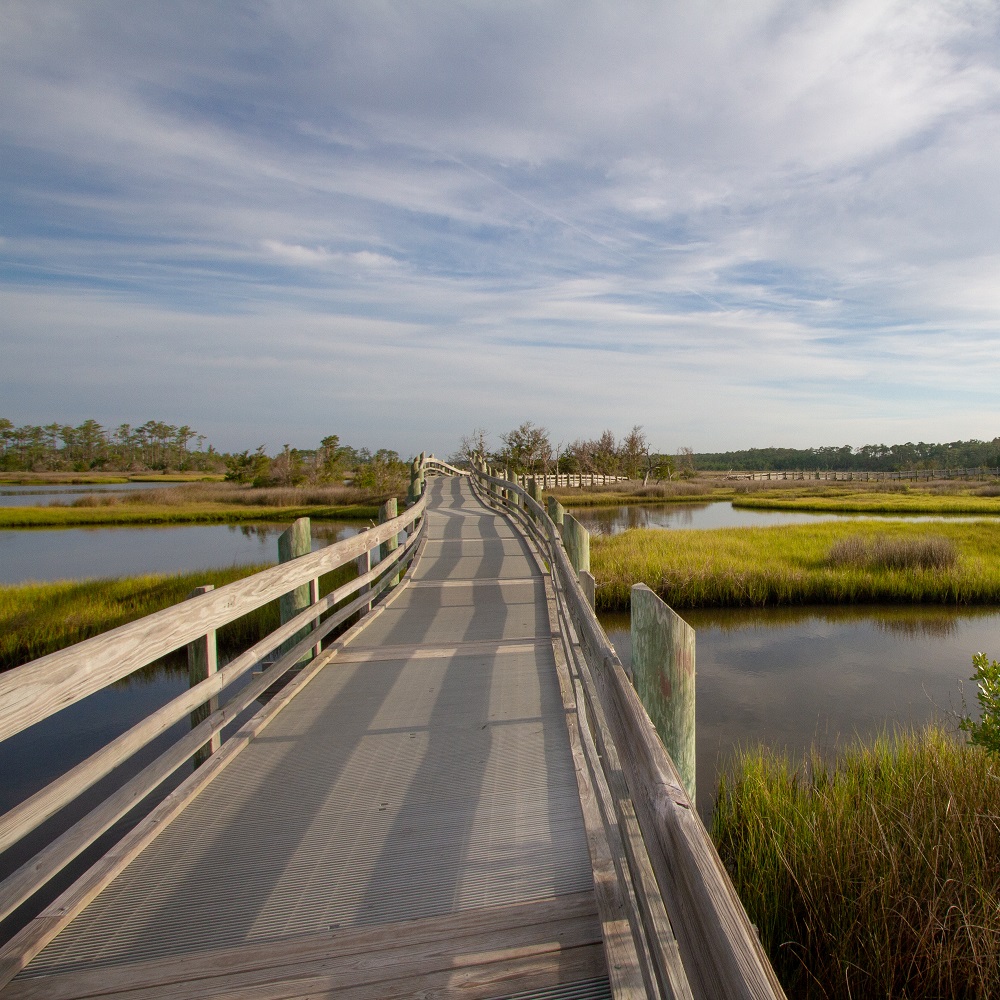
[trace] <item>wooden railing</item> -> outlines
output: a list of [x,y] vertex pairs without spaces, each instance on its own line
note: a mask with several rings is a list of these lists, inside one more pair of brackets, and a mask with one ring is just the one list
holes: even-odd
[[630,481],[628,476],[613,475],[598,473],[585,472],[583,473],[552,473],[541,475],[517,475],[512,478],[522,488],[528,489],[530,480],[535,480],[542,489],[565,487],[569,488],[604,485]]
[[619,880],[628,890],[625,897],[632,947],[620,947],[619,961],[636,965],[634,981],[644,983],[646,996],[773,1000],[784,995],[756,933],[678,773],[600,623],[566,551],[558,527],[540,503],[540,489],[535,485],[535,497],[516,483],[491,473],[481,461],[474,470],[473,485],[487,503],[507,513],[533,542],[550,569],[562,634],[571,660],[581,736],[595,780],[605,828]]
[[[190,730],[0,884],[0,920],[8,916],[59,873],[114,824],[192,758],[218,747],[221,730],[298,666],[288,691],[309,681],[319,660],[302,667],[300,662],[336,629],[361,614],[360,628],[382,609],[374,603],[392,587],[423,545],[426,501],[422,488],[424,470],[452,474],[444,463],[431,462],[419,468],[420,495],[404,513],[347,539],[224,586],[0,674],[0,740],[6,739],[176,650],[194,647],[208,660],[214,659],[215,630],[307,584],[312,603],[276,630],[0,817],[0,852],[6,851],[175,724],[196,713]],[[231,759],[268,720],[269,704],[233,735],[55,904],[31,920],[0,951],[0,989],[131,859],[207,780]],[[358,576],[319,599],[319,577],[352,563],[358,567]],[[232,693],[225,705],[218,709],[218,697],[270,656],[277,658],[259,675]],[[402,536],[405,542],[389,552]]]

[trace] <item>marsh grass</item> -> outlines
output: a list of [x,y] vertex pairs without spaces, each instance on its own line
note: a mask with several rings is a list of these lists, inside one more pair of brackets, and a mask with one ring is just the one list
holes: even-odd
[[546,494],[554,496],[566,507],[611,506],[680,501],[689,502],[693,500],[713,501],[729,499],[733,491],[713,480],[697,480],[652,483],[644,486],[641,481],[621,482],[603,485],[587,486],[582,489],[573,487],[562,487],[545,490]]
[[[219,587],[265,569],[266,565],[248,565],[173,575],[149,575],[117,579],[70,581],[0,587],[0,670],[8,669],[180,602],[197,586],[209,583]],[[278,602],[274,601],[221,628],[217,636],[220,653],[235,654],[263,638],[280,623]],[[352,564],[320,577],[321,597],[356,576],[356,568]]]
[[186,504],[153,504],[137,501],[128,501],[123,503],[105,504],[76,503],[72,506],[20,507],[0,507],[0,528],[149,525],[237,523],[247,521],[288,521],[303,516],[319,519],[372,520],[378,516],[378,505],[316,506],[255,506],[230,503],[193,502]]
[[591,566],[598,583],[597,600],[599,610],[627,610],[631,585],[644,581],[675,609],[703,607],[752,607],[794,604],[920,603],[967,604],[1000,602],[1000,562],[995,558],[1000,537],[1000,525],[987,522],[933,523],[932,534],[953,545],[958,557],[946,569],[927,569],[915,564],[896,568],[851,563],[833,564],[829,557],[832,547],[853,535],[865,539],[881,535],[890,540],[886,545],[920,548],[929,532],[927,523],[877,524],[857,521],[784,526],[673,531],[634,529],[615,536],[594,536],[591,540]]
[[876,489],[877,486],[894,486],[898,484],[866,484],[864,490],[799,491],[796,495],[779,496],[775,492],[735,496],[732,501],[734,507],[753,509],[792,510],[823,512],[890,514],[973,514],[1000,515],[1000,493],[986,492],[985,488],[974,492],[966,485],[933,484],[920,490],[908,489]]
[[936,535],[927,535],[920,537],[896,537],[879,534],[875,535],[852,535],[838,540],[830,547],[829,560],[832,565],[875,569],[917,569],[940,570],[951,569],[956,563],[959,555],[953,540]]
[[174,506],[183,506],[194,503],[227,504],[242,506],[292,507],[370,505],[377,500],[386,499],[379,494],[345,485],[306,486],[298,487],[254,487],[231,483],[193,483],[161,490],[143,490],[118,495],[126,502]]
[[833,766],[815,751],[798,767],[763,747],[742,752],[720,780],[712,833],[723,860],[791,998],[983,998],[1000,995],[1000,779],[997,758],[931,727],[848,749]]

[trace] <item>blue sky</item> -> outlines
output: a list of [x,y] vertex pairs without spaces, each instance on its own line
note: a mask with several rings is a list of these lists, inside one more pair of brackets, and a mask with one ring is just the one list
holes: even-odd
[[448,453],[476,426],[493,436],[531,418],[559,441],[642,425],[661,451],[994,438],[1000,431],[1000,8],[991,0],[876,0],[665,2],[228,2],[0,0],[0,414],[16,422],[187,422],[221,448],[312,446],[330,432],[355,445]]

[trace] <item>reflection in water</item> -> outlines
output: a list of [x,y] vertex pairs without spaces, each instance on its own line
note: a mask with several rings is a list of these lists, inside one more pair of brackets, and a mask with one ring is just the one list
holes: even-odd
[[977,517],[956,515],[867,515],[794,511],[741,509],[727,501],[706,503],[675,503],[635,506],[619,506],[576,508],[569,507],[568,511],[592,534],[613,535],[637,528],[676,529],[712,529],[726,527],[746,527],[812,523],[835,520],[841,520],[972,521]]
[[[236,525],[203,525],[34,529],[12,529],[0,531],[0,584],[15,584],[29,580],[40,581],[129,576],[151,573],[173,573],[248,564],[277,562],[277,536],[289,526],[287,522],[248,522]],[[361,521],[312,521],[313,550],[366,530],[369,525]]]
[[[951,610],[938,607],[877,606],[699,610],[682,614],[696,630],[698,808],[707,817],[711,812],[718,769],[737,747],[761,742],[799,757],[815,743],[826,752],[857,738],[866,739],[897,726],[919,725],[936,718],[953,729],[963,709],[963,685],[972,673],[972,655],[979,650],[1000,656],[1000,610],[993,608]],[[601,615],[602,622],[625,664],[631,661],[628,615]],[[968,711],[975,711],[975,700],[970,689]]]

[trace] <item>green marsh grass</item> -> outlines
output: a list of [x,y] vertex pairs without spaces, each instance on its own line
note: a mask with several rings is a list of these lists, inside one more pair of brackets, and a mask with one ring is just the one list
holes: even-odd
[[[219,587],[265,569],[266,565],[247,565],[172,575],[149,575],[124,578],[30,584],[0,587],[0,670],[8,669],[180,602],[197,586],[209,583]],[[280,624],[278,602],[274,601],[218,630],[219,652],[234,654],[260,640]],[[353,563],[320,577],[320,595],[324,596],[357,575]]]
[[954,492],[941,487],[937,489],[930,487],[921,490],[899,489],[897,484],[885,484],[898,487],[893,489],[833,492],[828,493],[804,492],[797,496],[779,495],[778,491],[762,491],[747,495],[735,495],[732,501],[734,507],[752,509],[885,514],[913,514],[1000,515],[1000,496],[982,487],[974,493],[965,487],[966,492]]
[[1000,771],[996,755],[958,741],[934,726],[846,750],[833,766],[816,752],[799,766],[762,747],[741,753],[720,782],[712,833],[723,860],[790,997],[871,999],[982,998],[1000,995]]
[[730,499],[734,490],[712,480],[696,480],[692,481],[660,482],[644,485],[639,481],[621,482],[602,486],[562,487],[548,489],[544,492],[555,497],[566,507],[577,507],[635,505],[677,502],[711,502]]
[[251,520],[290,520],[304,516],[320,519],[348,519],[373,520],[378,517],[379,504],[385,497],[343,485],[256,488],[229,483],[208,483],[199,481],[182,484],[163,489],[101,494],[85,494],[66,504],[57,501],[49,506],[0,508],[0,528],[184,524],[205,523],[232,523]]
[[0,507],[0,529],[54,527],[234,523],[248,521],[286,521],[305,516],[317,519],[348,519],[371,520],[378,516],[378,506],[359,504],[336,506],[262,506],[214,503],[166,504],[159,505],[141,502],[110,504],[99,503],[92,506],[86,503],[69,506],[21,507]]
[[[926,603],[963,604],[1000,603],[1000,523],[987,522],[925,523],[848,521],[783,526],[674,531],[635,529],[612,537],[594,536],[591,540],[591,568],[597,580],[597,602],[599,610],[627,610],[631,585],[643,581],[675,609],[703,607],[749,607],[788,604]],[[847,538],[887,539],[889,545],[918,545],[930,535],[943,539],[958,553],[952,565],[941,569],[911,565],[895,568],[863,563],[837,563],[829,558],[832,549]]]

